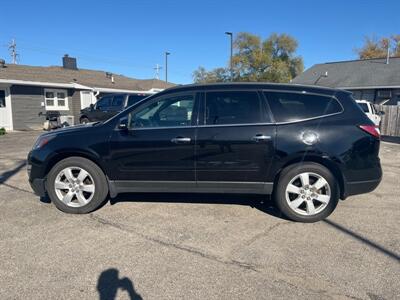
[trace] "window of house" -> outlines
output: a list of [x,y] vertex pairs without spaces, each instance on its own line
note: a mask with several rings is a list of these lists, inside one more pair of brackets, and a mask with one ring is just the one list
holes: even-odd
[[276,122],[291,122],[296,121],[328,115],[341,112],[342,108],[338,101],[331,97],[319,95],[302,94],[298,93],[274,92],[267,92],[265,93]]
[[5,91],[4,90],[0,90],[0,108],[2,108],[6,107]]
[[391,90],[378,90],[377,93],[377,97],[380,98],[391,98],[392,95]]
[[45,89],[45,104],[46,110],[68,110],[68,101],[67,92],[68,91],[64,90]]
[[231,92],[208,92],[206,95],[206,109],[205,124],[208,125],[237,124],[243,124],[265,122],[265,116],[263,113],[262,104],[257,92],[247,91],[233,91]]

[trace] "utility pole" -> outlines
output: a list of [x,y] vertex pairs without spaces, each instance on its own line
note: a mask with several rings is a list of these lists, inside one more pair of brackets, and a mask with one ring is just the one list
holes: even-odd
[[231,32],[225,32],[226,35],[230,36],[230,68],[231,82],[233,79],[233,33]]
[[19,55],[17,52],[16,48],[17,46],[15,40],[16,39],[12,39],[11,43],[9,45],[8,49],[9,49],[12,60],[13,65],[14,64],[17,64],[17,59]]
[[156,67],[152,69],[156,70],[155,71],[155,77],[158,81],[159,79],[159,73],[162,68],[159,64],[156,64]]
[[387,39],[387,51],[386,64],[389,64],[390,50],[390,39]]
[[165,53],[165,82],[168,83],[168,57],[171,53],[167,51]]

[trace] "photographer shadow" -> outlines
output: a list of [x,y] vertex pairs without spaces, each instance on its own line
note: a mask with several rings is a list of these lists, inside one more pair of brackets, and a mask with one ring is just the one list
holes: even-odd
[[118,290],[120,289],[127,292],[130,300],[142,300],[143,298],[135,291],[133,283],[129,278],[125,277],[120,279],[118,270],[114,268],[110,268],[102,272],[99,277],[97,284],[97,289],[99,293],[99,300],[115,300]]

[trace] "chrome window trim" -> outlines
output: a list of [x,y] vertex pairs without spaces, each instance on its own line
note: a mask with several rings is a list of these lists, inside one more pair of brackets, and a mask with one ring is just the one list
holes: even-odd
[[139,128],[135,128],[130,130],[144,130],[159,129],[157,130],[164,129],[173,129],[184,128],[186,129],[191,128],[196,129],[194,128],[199,128],[218,127],[229,127],[248,126],[259,126],[272,125],[276,125],[273,123],[245,123],[241,124],[229,124],[209,125],[201,125],[185,126],[181,126],[161,127],[155,127]]
[[[237,89],[243,91],[260,91],[261,93],[268,92],[286,93],[303,94],[320,96],[334,99],[340,106],[342,110],[339,112],[314,117],[310,118],[302,119],[294,121],[282,122],[269,122],[249,123],[227,124],[205,125],[196,125],[182,126],[160,127],[133,128],[129,130],[150,130],[179,129],[179,128],[186,129],[192,128],[193,129],[199,128],[222,127],[258,126],[275,125],[283,125],[292,124],[325,118],[341,114],[344,112],[344,107],[335,95],[327,95],[322,93],[302,91],[281,90],[275,89]],[[227,91],[222,89],[220,90],[211,90],[214,91]],[[170,95],[180,94],[179,93],[175,93]],[[267,97],[264,95],[267,101],[268,101]],[[208,91],[204,91],[205,94]],[[114,130],[118,130],[117,128]]]
[[236,127],[247,126],[245,127],[252,126],[257,126],[278,125],[282,125],[293,124],[301,122],[304,122],[312,120],[320,119],[336,115],[341,114],[344,112],[342,111],[340,112],[326,115],[310,118],[287,122],[265,123],[256,123],[228,124],[210,125],[206,125],[184,126],[162,127],[156,127],[138,128],[130,129],[133,130],[145,130],[158,129],[156,130],[165,129],[173,129],[184,128],[186,129],[191,128],[195,129],[196,128],[200,128],[221,127]]

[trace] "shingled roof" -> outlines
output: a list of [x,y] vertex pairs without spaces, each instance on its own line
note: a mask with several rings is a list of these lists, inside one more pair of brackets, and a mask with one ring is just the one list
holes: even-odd
[[[389,59],[389,64],[386,64],[386,59],[374,59],[333,62],[321,64],[317,64],[308,69],[297,77],[293,79],[292,83],[313,85],[316,84],[322,86],[347,89],[364,88],[369,88],[400,87],[400,57],[394,57]],[[327,77],[323,76],[327,71]]]
[[114,83],[106,74],[107,72],[101,71],[82,69],[73,70],[64,68],[59,66],[42,67],[36,66],[20,65],[8,64],[3,67],[0,67],[0,79],[35,82],[68,84],[73,83],[85,86],[92,87],[127,90],[141,90],[146,91],[152,89],[164,89],[175,85],[171,83],[167,83],[163,81],[154,79],[148,79],[142,80],[130,78],[122,75],[113,74]]

